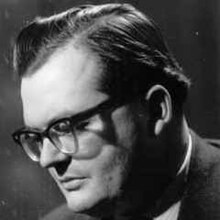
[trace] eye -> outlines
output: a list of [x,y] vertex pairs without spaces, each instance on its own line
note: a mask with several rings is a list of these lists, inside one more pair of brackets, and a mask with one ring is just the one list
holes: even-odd
[[88,119],[78,122],[75,126],[75,130],[80,132],[85,131],[95,131],[100,130],[100,125],[102,124],[101,121],[100,117],[97,115],[94,116]]
[[20,137],[21,144],[23,142],[33,143],[34,141],[34,143],[41,142],[41,140],[40,135],[38,135],[34,133],[23,133]]
[[88,130],[90,122],[90,120],[86,120],[78,122],[75,126],[75,128],[77,131],[81,131]]
[[54,125],[53,126],[51,129],[57,133],[62,134],[70,133],[72,131],[71,124],[69,121],[65,120],[66,121],[62,121],[58,123],[57,123]]

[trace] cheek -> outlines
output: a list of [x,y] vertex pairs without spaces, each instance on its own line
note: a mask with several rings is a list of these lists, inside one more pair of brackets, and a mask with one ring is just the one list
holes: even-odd
[[120,190],[122,185],[126,181],[131,164],[134,150],[136,143],[137,134],[136,129],[137,131],[137,126],[134,119],[127,109],[121,109],[115,112],[112,116],[112,128],[114,131],[108,132],[116,138],[110,139],[114,143],[111,145],[106,145],[102,146],[102,153],[96,158],[96,162],[95,170],[99,172],[97,172],[97,176],[107,188],[106,189],[110,194],[114,194],[113,190]]
[[121,187],[124,181],[126,180],[129,154],[125,149],[121,149],[120,147],[116,146],[109,145],[105,145],[103,151],[102,157],[98,158],[96,158],[96,162],[90,164],[90,169],[91,173],[90,173],[95,185],[104,191],[108,194],[108,197],[111,197],[119,193]]
[[104,145],[105,147],[106,142],[96,134],[89,132],[86,133],[78,139],[78,152],[77,157],[82,160],[90,160],[98,158],[101,153],[102,155],[103,147]]
[[120,113],[113,115],[113,121],[115,129],[115,135],[117,138],[117,142],[120,146],[120,147],[125,149],[130,152],[132,152],[136,146],[136,142],[138,133],[138,124],[132,114],[126,109],[124,110],[125,111]]

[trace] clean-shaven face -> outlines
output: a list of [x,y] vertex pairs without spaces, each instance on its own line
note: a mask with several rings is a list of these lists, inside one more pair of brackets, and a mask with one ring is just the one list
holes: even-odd
[[[44,138],[43,147],[40,160],[41,166],[47,168],[66,198],[68,205],[73,211],[82,212],[91,208],[103,201],[114,198],[120,194],[121,187],[126,178],[128,163],[130,159],[135,140],[136,125],[131,111],[128,105],[123,105],[110,112],[96,114],[85,122],[86,132],[80,131],[78,135],[78,153],[71,155],[64,154],[54,147],[48,138]],[[40,130],[46,129],[48,124],[59,119],[75,115],[93,108],[111,97],[99,91],[99,82],[102,69],[98,58],[86,50],[81,48],[77,49],[73,46],[69,46],[56,51],[45,64],[34,73],[23,77],[21,85],[21,91],[24,121],[26,126]],[[82,151],[84,156],[79,156]]]

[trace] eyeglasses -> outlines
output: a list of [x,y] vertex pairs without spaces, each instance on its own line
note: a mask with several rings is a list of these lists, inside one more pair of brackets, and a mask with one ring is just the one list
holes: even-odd
[[25,151],[30,158],[34,161],[38,162],[40,160],[43,144],[44,138],[48,138],[51,143],[60,151],[65,154],[73,155],[78,153],[79,149],[79,139],[84,133],[88,134],[89,133],[95,133],[97,130],[97,126],[95,125],[97,120],[97,115],[100,115],[107,111],[112,112],[122,104],[117,104],[110,99],[105,101],[93,108],[77,114],[73,116],[60,119],[50,124],[47,129],[42,132],[38,131],[39,130],[33,129],[23,128],[16,131],[12,134],[13,139],[18,145],[22,146]]

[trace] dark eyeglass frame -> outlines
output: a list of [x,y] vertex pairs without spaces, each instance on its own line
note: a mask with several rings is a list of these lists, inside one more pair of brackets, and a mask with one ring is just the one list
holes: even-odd
[[[23,146],[21,139],[22,135],[27,134],[35,134],[37,138],[39,138],[41,145],[43,142],[44,138],[48,138],[57,149],[63,153],[68,154],[70,153],[66,152],[58,146],[50,135],[50,129],[54,127],[56,125],[62,122],[67,121],[70,123],[70,127],[74,128],[77,124],[86,120],[88,120],[94,116],[100,114],[102,114],[107,111],[111,112],[113,111],[124,104],[124,102],[118,102],[112,99],[107,99],[107,100],[90,109],[84,110],[86,111],[81,112],[69,117],[65,117],[57,120],[50,123],[47,128],[43,131],[42,132],[36,129],[23,127],[15,131],[12,135],[13,140],[24,149],[28,156],[34,161],[38,162],[39,160],[40,159],[35,159],[25,150],[25,146]],[[75,139],[75,141],[78,141],[76,136],[73,130],[73,135]]]

